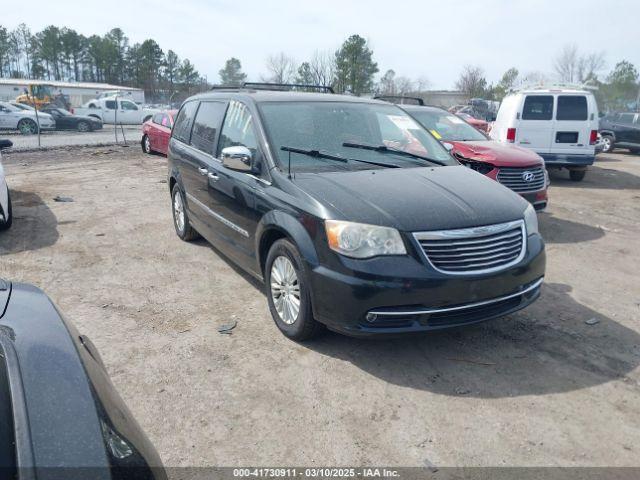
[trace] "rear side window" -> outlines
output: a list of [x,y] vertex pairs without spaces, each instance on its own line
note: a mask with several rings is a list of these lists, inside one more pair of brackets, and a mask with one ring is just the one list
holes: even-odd
[[191,129],[198,104],[199,103],[194,101],[184,104],[178,115],[173,131],[173,137],[180,141],[188,144],[191,136]]
[[551,120],[553,111],[553,96],[541,95],[528,95],[525,99],[522,115],[522,120]]
[[197,112],[194,123],[191,139],[191,145],[199,150],[214,156],[214,150],[216,135],[223,118],[226,104],[219,102],[202,102]]
[[108,100],[110,101],[105,101],[105,105],[106,109],[115,110],[116,108],[116,102],[113,100]]
[[558,98],[558,103],[556,117],[557,120],[588,120],[588,115],[587,100],[585,96],[572,96],[560,95]]
[[635,116],[635,114],[631,113],[621,113],[623,114],[619,114],[619,116],[617,120],[619,123],[630,125],[633,121]]

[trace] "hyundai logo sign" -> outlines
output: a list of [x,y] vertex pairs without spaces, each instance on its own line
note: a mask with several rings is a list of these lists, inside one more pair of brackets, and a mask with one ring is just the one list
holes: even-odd
[[533,181],[535,177],[533,172],[530,171],[526,171],[522,173],[522,178],[525,182],[529,183]]

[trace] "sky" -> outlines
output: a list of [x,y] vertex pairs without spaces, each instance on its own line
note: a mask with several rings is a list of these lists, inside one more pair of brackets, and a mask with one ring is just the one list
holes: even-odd
[[[640,68],[640,0],[611,0],[607,2],[588,0],[438,0],[355,1],[255,0],[102,0],[30,0],[1,10],[0,24],[12,29],[24,22],[35,32],[51,24],[70,27],[85,35],[103,34],[115,26],[120,27],[134,44],[153,37],[164,51],[172,49],[182,58],[189,58],[210,83],[218,82],[218,72],[228,57],[238,57],[250,80],[257,80],[266,73],[265,62],[268,55],[284,52],[299,62],[309,59],[315,51],[335,51],[348,36],[357,33],[368,40],[381,74],[391,68],[399,75],[412,78],[427,77],[431,89],[453,89],[463,65],[468,64],[482,66],[489,82],[496,82],[509,67],[517,67],[521,73],[541,72],[551,76],[553,72],[553,61],[565,44],[575,44],[581,53],[604,52],[606,60],[605,74],[624,58]],[[0,0],[0,4],[11,5],[10,0]]]

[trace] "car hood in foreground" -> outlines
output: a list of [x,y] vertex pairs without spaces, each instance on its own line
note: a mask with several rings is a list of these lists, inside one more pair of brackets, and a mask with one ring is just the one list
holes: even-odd
[[478,161],[490,163],[497,166],[515,166],[513,167],[526,166],[543,165],[543,159],[533,151],[515,145],[502,143],[495,141],[488,140],[486,141],[446,141],[454,146],[452,153],[468,159]]
[[403,231],[418,231],[462,228],[506,222],[522,218],[527,202],[500,184],[463,166],[431,167],[320,173],[299,173],[295,175],[295,184],[334,214],[336,219],[394,227]]

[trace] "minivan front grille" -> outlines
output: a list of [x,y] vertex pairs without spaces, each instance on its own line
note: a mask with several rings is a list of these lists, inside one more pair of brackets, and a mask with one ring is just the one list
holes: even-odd
[[464,229],[424,232],[418,232],[413,235],[419,243],[427,259],[435,269],[444,273],[455,274],[475,274],[492,272],[502,270],[520,261],[524,257],[526,233],[523,220],[517,220],[512,222]]
[[497,177],[498,182],[518,193],[536,191],[544,189],[545,185],[545,176],[543,167],[500,167]]

